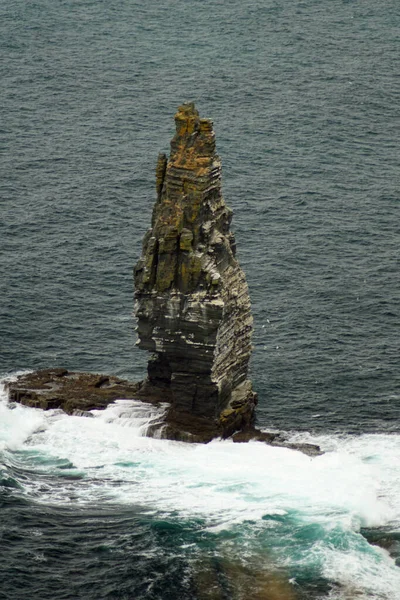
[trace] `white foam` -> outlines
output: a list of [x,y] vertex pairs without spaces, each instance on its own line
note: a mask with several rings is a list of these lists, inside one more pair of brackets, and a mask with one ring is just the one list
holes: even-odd
[[400,600],[400,577],[399,570],[385,550],[375,547],[371,553],[350,550],[343,553],[328,547],[324,548],[323,574],[328,580],[332,580],[341,585],[342,590],[334,597],[343,600],[369,600],[373,599],[380,600]]
[[307,442],[319,444],[321,448],[342,460],[343,456],[347,460],[353,460],[362,465],[362,469],[366,471],[368,475],[370,489],[382,505],[387,507],[383,514],[371,507],[374,510],[368,510],[368,505],[366,501],[366,509],[362,523],[364,526],[389,525],[400,530],[400,435],[392,434],[366,434],[358,436],[338,436],[328,435],[312,436],[307,433],[292,436],[291,441],[298,442]]
[[8,449],[12,450],[16,450],[22,447],[24,443],[31,434],[44,426],[46,421],[44,411],[34,411],[27,407],[16,404],[12,411],[7,403],[7,394],[4,388],[4,383],[0,381],[0,450]]
[[[143,505],[158,512],[173,513],[183,517],[203,517],[209,532],[216,532],[249,521],[265,524],[261,517],[295,514],[299,524],[318,524],[328,537],[329,531],[339,531],[344,537],[348,536],[353,546],[340,549],[321,537],[313,546],[309,556],[300,560],[317,561],[328,578],[341,584],[344,590],[356,589],[365,598],[400,600],[400,571],[386,552],[368,545],[357,533],[360,527],[400,523],[400,507],[397,501],[400,493],[400,436],[379,435],[341,438],[328,435],[313,439],[305,434],[297,436],[293,441],[315,441],[328,451],[320,457],[311,458],[299,452],[255,442],[235,444],[231,441],[215,441],[207,445],[187,444],[143,437],[148,424],[160,418],[164,409],[144,406],[134,401],[118,401],[103,411],[92,411],[94,418],[64,415],[58,411],[45,412],[21,406],[10,409],[4,400],[0,404],[0,439],[5,447],[23,452],[70,461],[84,479],[72,482],[59,479],[44,486],[26,482],[26,493],[32,493],[38,501],[87,503],[112,502]],[[37,470],[50,469],[49,464],[38,464]]]

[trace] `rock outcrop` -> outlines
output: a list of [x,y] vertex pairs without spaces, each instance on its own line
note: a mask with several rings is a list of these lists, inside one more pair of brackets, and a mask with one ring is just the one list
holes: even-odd
[[221,190],[221,162],[215,150],[215,136],[211,120],[200,118],[193,103],[181,105],[175,117],[176,133],[171,142],[171,151],[169,159],[163,154],[159,155],[156,171],[157,198],[153,211],[151,228],[144,237],[142,256],[135,267],[136,313],[138,320],[138,346],[154,354],[148,364],[148,385],[165,390],[171,402],[174,419],[181,419],[186,415],[213,420],[228,434],[252,423],[256,395],[247,376],[251,349],[252,319],[249,294],[245,276],[235,256],[235,240],[230,228],[232,212],[225,204]]
[[[92,409],[102,410],[118,399],[129,399],[152,405],[157,408],[165,409],[165,390],[139,382],[130,382],[111,375],[103,375],[69,371],[63,368],[52,368],[20,375],[15,379],[3,381],[11,402],[17,402],[30,407],[44,410],[61,409],[68,414],[89,417],[93,417]],[[146,435],[190,442],[207,443],[217,436],[225,435],[221,425],[209,419],[189,415],[185,413],[178,413],[174,416],[171,412],[165,419],[165,415],[148,421],[146,429]],[[293,444],[287,441],[283,433],[262,432],[252,427],[247,427],[231,436],[234,442],[260,441],[271,445],[291,448],[312,456],[320,454],[319,447],[309,444]]]
[[144,239],[142,256],[135,267],[136,308],[139,347],[152,353],[148,366],[148,376],[145,381],[134,383],[113,376],[71,372],[65,369],[55,368],[25,374],[6,382],[10,400],[41,409],[61,409],[70,414],[93,416],[92,409],[101,409],[118,399],[132,399],[164,407],[167,402],[170,407],[162,418],[149,424],[145,435],[189,442],[206,443],[217,437],[232,437],[233,441],[239,443],[254,441],[295,449],[314,457],[320,453],[319,447],[311,444],[292,444],[283,433],[262,432],[254,427],[254,410],[257,399],[247,375],[251,349],[252,321],[250,302],[245,276],[235,257],[235,240],[230,228],[232,213],[223,200],[221,189],[221,162],[215,151],[215,134],[210,120],[200,118],[193,104],[184,104],[175,115],[176,133],[172,141],[170,158],[160,154],[156,170],[157,200],[154,207],[151,226]]
[[53,368],[20,375],[16,381],[5,382],[10,401],[17,402],[35,408],[46,410],[60,408],[70,415],[79,411],[85,412],[95,409],[102,409],[117,399],[123,398],[128,399],[137,399],[140,391],[141,383],[134,383],[112,376],[84,373],[72,372],[62,368]]

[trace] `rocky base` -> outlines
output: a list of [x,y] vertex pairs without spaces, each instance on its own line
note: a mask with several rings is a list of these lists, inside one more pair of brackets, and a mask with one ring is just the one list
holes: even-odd
[[10,400],[32,407],[46,410],[59,408],[72,415],[78,411],[89,411],[93,409],[104,409],[117,398],[136,398],[140,387],[140,383],[132,383],[115,377],[95,374],[70,372],[65,369],[58,368],[42,370],[19,376],[16,381],[6,382],[6,387]]
[[[16,380],[5,383],[10,401],[18,402],[24,405],[45,410],[61,408],[68,414],[83,415],[94,409],[104,409],[111,403],[118,399],[135,399],[154,405],[171,402],[171,393],[167,386],[153,386],[147,380],[143,382],[130,382],[114,376],[73,372],[60,368],[43,370],[19,376]],[[252,441],[258,441],[277,446],[282,446],[298,450],[310,456],[321,454],[319,447],[311,444],[289,444],[282,434],[262,432],[254,427],[254,409],[257,402],[256,395],[251,391],[251,387],[244,384],[239,394],[234,397],[229,407],[222,412],[218,419],[213,420],[177,410],[172,406],[166,414],[165,421],[149,429],[147,435],[177,441],[200,443],[207,443],[216,438],[232,438],[234,442],[241,443]]]
[[253,427],[235,433],[232,437],[233,442],[238,443],[245,443],[251,441],[257,441],[266,443],[273,446],[283,447],[299,451],[311,457],[322,455],[323,453],[318,445],[305,443],[292,443],[288,442],[285,436],[282,432],[264,432]]

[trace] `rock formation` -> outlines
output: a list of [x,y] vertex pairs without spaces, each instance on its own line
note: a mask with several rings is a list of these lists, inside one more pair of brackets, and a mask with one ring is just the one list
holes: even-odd
[[45,410],[60,408],[70,415],[78,412],[87,412],[93,409],[102,409],[114,401],[121,398],[130,399],[137,399],[140,388],[140,383],[132,383],[114,376],[101,375],[97,374],[71,372],[62,368],[53,368],[20,375],[17,379],[6,383],[10,401]]
[[136,313],[138,320],[138,346],[154,354],[148,364],[148,385],[165,389],[172,404],[174,414],[187,414],[218,421],[225,431],[239,429],[251,422],[256,400],[256,396],[247,377],[251,348],[252,322],[248,289],[244,274],[235,257],[235,240],[230,228],[232,213],[225,203],[221,191],[221,162],[215,150],[215,136],[211,120],[200,118],[193,103],[181,105],[175,115],[176,133],[171,142],[171,151],[169,159],[163,154],[159,155],[156,171],[157,198],[153,211],[151,227],[144,237],[142,256],[135,267]]
[[291,444],[284,434],[258,431],[253,425],[256,396],[247,377],[251,346],[252,320],[248,290],[244,274],[235,257],[235,242],[230,227],[232,213],[223,200],[221,189],[221,162],[215,151],[215,137],[211,120],[200,118],[193,104],[184,104],[175,115],[176,133],[172,141],[169,161],[164,154],[159,156],[156,171],[157,200],[154,207],[151,228],[144,237],[143,253],[135,269],[135,276],[139,347],[154,354],[148,364],[148,377],[144,382],[131,383],[114,376],[72,372],[61,368],[53,368],[26,374],[6,382],[10,400],[41,409],[61,409],[70,414],[92,416],[91,409],[102,409],[117,399],[133,399],[152,404],[169,403],[170,408],[161,419],[149,424],[146,435],[190,442],[208,442],[214,438],[232,436],[233,442],[244,443],[252,440],[299,450],[311,456],[320,454],[320,447],[310,444]]

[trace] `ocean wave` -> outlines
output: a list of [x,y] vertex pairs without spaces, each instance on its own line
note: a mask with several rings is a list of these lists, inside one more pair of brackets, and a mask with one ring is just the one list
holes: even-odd
[[357,589],[361,597],[394,599],[400,588],[400,572],[388,552],[367,542],[360,532],[363,527],[400,527],[400,511],[397,501],[400,491],[400,469],[397,458],[400,450],[400,435],[372,435],[350,436],[292,434],[292,441],[309,441],[318,443],[325,452],[322,456],[311,458],[299,452],[255,442],[236,444],[228,440],[216,440],[207,445],[182,443],[145,437],[146,422],[155,418],[155,410],[129,400],[119,400],[103,411],[92,411],[93,418],[66,415],[59,411],[49,411],[8,404],[3,392],[0,408],[0,443],[8,462],[9,474],[17,484],[13,493],[46,505],[98,506],[107,504],[142,506],[167,519],[203,519],[206,534],[218,536],[227,531],[236,532],[242,546],[247,547],[249,555],[267,550],[289,569],[313,568],[342,589]]

